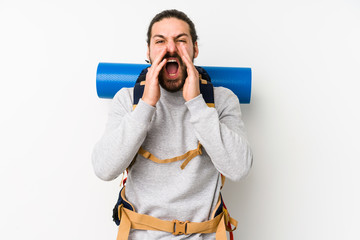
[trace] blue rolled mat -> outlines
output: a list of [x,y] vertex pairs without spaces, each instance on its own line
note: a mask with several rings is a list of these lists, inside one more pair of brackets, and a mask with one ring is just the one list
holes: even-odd
[[[110,63],[98,63],[96,82],[97,93],[100,98],[113,98],[116,93],[123,87],[133,87],[141,71],[151,65],[144,64],[111,63]],[[207,71],[211,79],[212,84],[215,86],[222,86],[228,88],[234,92],[239,99],[240,103],[250,103],[251,93],[251,68],[227,67],[220,67],[200,66]]]

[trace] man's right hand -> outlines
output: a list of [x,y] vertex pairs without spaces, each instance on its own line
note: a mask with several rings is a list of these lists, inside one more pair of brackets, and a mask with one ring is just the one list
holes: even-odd
[[143,101],[153,106],[155,106],[158,101],[160,98],[160,90],[158,78],[159,74],[161,70],[165,65],[167,61],[167,59],[163,59],[167,50],[165,47],[161,52],[156,58],[152,64],[148,69],[146,76],[145,86],[144,91],[142,98]]

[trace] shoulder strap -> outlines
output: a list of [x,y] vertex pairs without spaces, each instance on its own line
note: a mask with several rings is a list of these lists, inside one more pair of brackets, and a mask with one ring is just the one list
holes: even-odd
[[[205,101],[209,107],[215,107],[214,98],[214,93],[213,86],[211,82],[211,79],[209,75],[203,68],[196,66],[195,66],[197,70],[199,73],[200,77],[199,82],[200,80],[200,91]],[[134,87],[133,94],[133,109],[136,107],[139,101],[142,96],[144,91],[147,68],[143,69],[138,77]]]
[[210,76],[208,74],[203,68],[199,67],[196,66],[197,71],[198,70],[200,78],[200,91],[206,103],[209,107],[215,107],[214,98],[214,90],[213,85],[211,82]]

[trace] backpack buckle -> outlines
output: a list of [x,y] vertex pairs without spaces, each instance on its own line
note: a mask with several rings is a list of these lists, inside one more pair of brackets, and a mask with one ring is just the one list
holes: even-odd
[[187,223],[189,223],[189,221],[184,221],[186,222],[175,220],[173,220],[174,226],[173,231],[173,235],[180,235],[187,234]]

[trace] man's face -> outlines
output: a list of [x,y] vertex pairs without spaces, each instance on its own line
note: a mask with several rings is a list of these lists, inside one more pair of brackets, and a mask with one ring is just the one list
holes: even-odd
[[179,46],[184,45],[186,50],[192,60],[198,56],[198,50],[197,41],[193,45],[190,33],[189,25],[185,22],[176,18],[165,18],[162,20],[155,23],[152,27],[150,43],[147,54],[151,62],[151,64],[165,47],[166,51],[164,58],[167,58],[167,63],[159,73],[159,84],[165,89],[171,92],[176,92],[182,88],[185,82],[187,75],[186,66],[180,56]]

